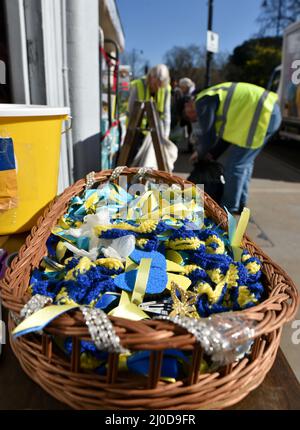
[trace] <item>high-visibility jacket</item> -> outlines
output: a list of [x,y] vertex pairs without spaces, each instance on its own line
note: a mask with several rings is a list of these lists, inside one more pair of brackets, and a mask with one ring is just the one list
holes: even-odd
[[278,99],[277,94],[255,85],[247,83],[239,83],[227,82],[216,85],[201,92],[196,97],[196,102],[206,96],[218,95],[220,101],[216,116],[215,127],[217,136],[233,144],[246,148],[257,149],[263,145],[274,106]]
[[[150,89],[147,84],[146,77],[135,80],[131,82],[131,86],[137,88],[138,101],[147,101],[154,100],[161,120],[164,121],[165,117],[165,100],[168,93],[171,93],[171,86],[163,87],[159,88],[154,98],[152,96],[151,98]],[[147,119],[142,121],[142,128],[146,128]]]

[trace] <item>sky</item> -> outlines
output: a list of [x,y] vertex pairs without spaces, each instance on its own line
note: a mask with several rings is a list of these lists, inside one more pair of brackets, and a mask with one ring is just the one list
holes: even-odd
[[[192,44],[206,45],[207,17],[208,13],[207,0],[116,0],[125,34],[125,49],[130,51],[134,48],[143,52],[144,59],[149,61],[151,66],[163,62],[164,53],[174,46],[185,46]],[[257,18],[259,14],[262,0],[214,0],[213,31],[219,33],[220,39],[220,51],[231,53],[234,48],[255,34],[258,30]]]

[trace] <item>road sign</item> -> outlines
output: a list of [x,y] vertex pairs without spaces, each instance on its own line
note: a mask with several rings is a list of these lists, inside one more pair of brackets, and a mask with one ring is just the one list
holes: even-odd
[[207,31],[207,51],[214,53],[218,53],[219,51],[219,34],[211,31]]

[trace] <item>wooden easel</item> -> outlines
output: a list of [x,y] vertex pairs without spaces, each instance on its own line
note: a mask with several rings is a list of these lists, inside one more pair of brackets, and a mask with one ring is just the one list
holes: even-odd
[[158,168],[163,171],[168,171],[162,145],[162,131],[159,116],[157,110],[153,101],[141,102],[136,101],[134,105],[132,114],[129,120],[127,131],[117,161],[117,166],[126,166],[136,139],[137,132],[141,130],[140,126],[145,114],[148,121],[149,128],[147,129],[151,134],[156,156]]

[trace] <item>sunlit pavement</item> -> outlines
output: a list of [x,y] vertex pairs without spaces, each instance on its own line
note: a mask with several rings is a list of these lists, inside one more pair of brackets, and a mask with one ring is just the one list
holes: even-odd
[[[300,286],[300,143],[291,143],[287,145],[283,144],[271,145],[257,158],[252,181],[250,187],[249,201],[248,205],[251,210],[251,220],[247,231],[252,240],[258,244],[271,258],[283,268],[298,286]],[[282,349],[298,379],[300,382],[300,344],[296,345],[292,343],[292,334],[296,328],[292,328],[292,323],[288,323],[284,328],[281,345]],[[181,153],[175,167],[175,173],[186,177],[190,166],[189,155]],[[300,320],[300,310],[295,318]]]

